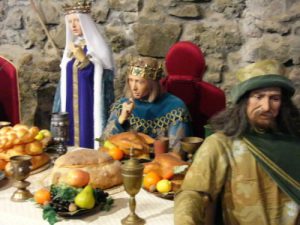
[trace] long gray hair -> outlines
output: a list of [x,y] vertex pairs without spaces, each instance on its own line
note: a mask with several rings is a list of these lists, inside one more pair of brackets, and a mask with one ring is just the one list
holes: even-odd
[[[249,93],[241,98],[238,103],[233,106],[228,108],[211,118],[210,122],[211,126],[214,131],[222,131],[226,135],[230,137],[238,137],[244,134],[246,130],[250,127],[246,111]],[[277,119],[276,129],[282,133],[289,134],[293,136],[300,137],[300,111],[294,104],[290,98],[283,95],[282,98],[282,103]]]

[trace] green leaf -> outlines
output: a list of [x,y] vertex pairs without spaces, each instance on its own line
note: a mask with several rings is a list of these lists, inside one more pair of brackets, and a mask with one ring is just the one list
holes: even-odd
[[82,189],[83,188],[78,188],[72,187],[68,185],[64,184],[60,184],[58,185],[52,185],[51,188],[51,193],[53,194],[54,198],[54,199],[59,198],[67,201],[72,202],[76,196]]
[[55,211],[50,205],[46,205],[45,207],[44,205],[43,212],[43,219],[48,221],[50,225],[54,225],[55,223],[59,221],[57,217],[57,215]]

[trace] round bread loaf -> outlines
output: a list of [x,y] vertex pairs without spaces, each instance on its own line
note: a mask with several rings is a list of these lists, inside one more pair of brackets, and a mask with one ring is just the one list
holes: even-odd
[[98,188],[105,189],[118,185],[122,183],[121,168],[121,163],[118,161],[112,159],[108,154],[94,150],[88,149],[83,149],[81,148],[67,153],[59,157],[55,162],[54,167],[51,173],[51,183],[55,184],[60,183],[65,183],[67,178],[67,174],[70,170],[75,169],[82,169],[90,174],[90,180],[89,184],[94,188]]

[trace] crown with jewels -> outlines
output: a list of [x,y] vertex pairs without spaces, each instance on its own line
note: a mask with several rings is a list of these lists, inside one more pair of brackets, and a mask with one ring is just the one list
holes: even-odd
[[78,0],[74,2],[75,3],[71,5],[69,4],[65,4],[63,7],[63,8],[65,15],[75,13],[90,13],[91,11],[91,2],[86,0]]
[[152,58],[144,57],[145,58],[141,58],[133,59],[130,64],[128,68],[128,75],[132,75],[141,77],[147,79],[157,80],[161,79],[163,75],[163,71],[162,64],[157,61],[157,60]]

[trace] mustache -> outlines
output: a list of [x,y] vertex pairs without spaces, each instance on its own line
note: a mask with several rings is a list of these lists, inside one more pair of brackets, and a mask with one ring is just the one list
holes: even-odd
[[263,109],[260,108],[255,111],[255,116],[261,116],[259,115],[266,116],[272,116],[272,113],[268,112],[264,112]]

